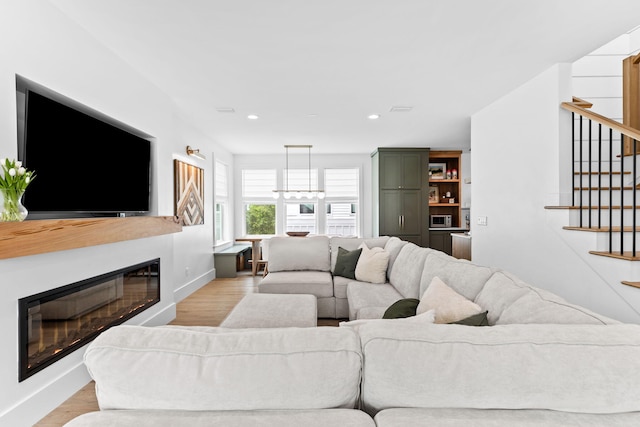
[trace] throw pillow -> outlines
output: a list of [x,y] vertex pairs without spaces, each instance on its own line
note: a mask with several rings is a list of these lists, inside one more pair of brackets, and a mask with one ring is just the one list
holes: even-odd
[[399,300],[392,304],[385,312],[382,319],[404,318],[417,315],[416,314],[417,307],[420,302],[420,300],[413,298],[408,298]]
[[453,324],[457,324],[469,326],[489,326],[487,318],[488,311],[484,311],[484,312],[474,315],[468,317],[459,321],[451,322]]
[[449,323],[458,321],[482,312],[481,307],[473,302],[467,299],[448,286],[438,277],[434,277],[422,297],[416,311],[419,314],[431,310],[435,310],[435,323]]
[[389,261],[389,253],[382,248],[376,247],[369,249],[366,244],[362,243],[359,247],[362,251],[355,270],[355,275],[357,280],[373,283],[385,283],[386,279],[386,272]]
[[356,280],[355,271],[357,263],[362,251],[363,250],[359,248],[353,251],[349,251],[339,246],[334,271],[334,275],[348,278]]

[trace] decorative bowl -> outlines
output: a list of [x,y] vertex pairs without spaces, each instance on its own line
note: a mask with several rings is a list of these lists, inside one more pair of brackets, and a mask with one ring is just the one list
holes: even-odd
[[308,235],[309,233],[309,231],[290,231],[285,233],[288,234],[286,235],[293,237],[304,237]]

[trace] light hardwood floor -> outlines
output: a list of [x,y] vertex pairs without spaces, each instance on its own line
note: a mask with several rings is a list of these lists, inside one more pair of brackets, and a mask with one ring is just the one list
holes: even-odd
[[[251,276],[250,272],[238,272],[238,277],[226,279],[220,278],[212,281],[176,305],[176,318],[171,324],[190,326],[218,326],[244,295],[255,292],[262,275]],[[34,425],[38,427],[60,427],[72,419],[84,413],[99,410],[94,390],[94,383],[90,382],[57,408]],[[318,324],[322,326],[336,326],[339,321],[331,319],[319,319]]]

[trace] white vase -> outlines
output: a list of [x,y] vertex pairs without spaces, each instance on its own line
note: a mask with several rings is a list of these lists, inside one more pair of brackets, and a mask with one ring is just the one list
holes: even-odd
[[28,214],[27,209],[22,204],[22,197],[25,191],[20,191],[10,188],[0,188],[0,222],[19,222],[25,220]]

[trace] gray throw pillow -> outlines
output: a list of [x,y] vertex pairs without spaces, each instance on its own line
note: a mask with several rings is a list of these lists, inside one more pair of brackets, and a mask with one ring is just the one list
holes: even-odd
[[339,246],[334,271],[334,275],[348,278],[356,280],[355,271],[357,263],[359,259],[362,250],[361,248],[351,251],[349,251]]

